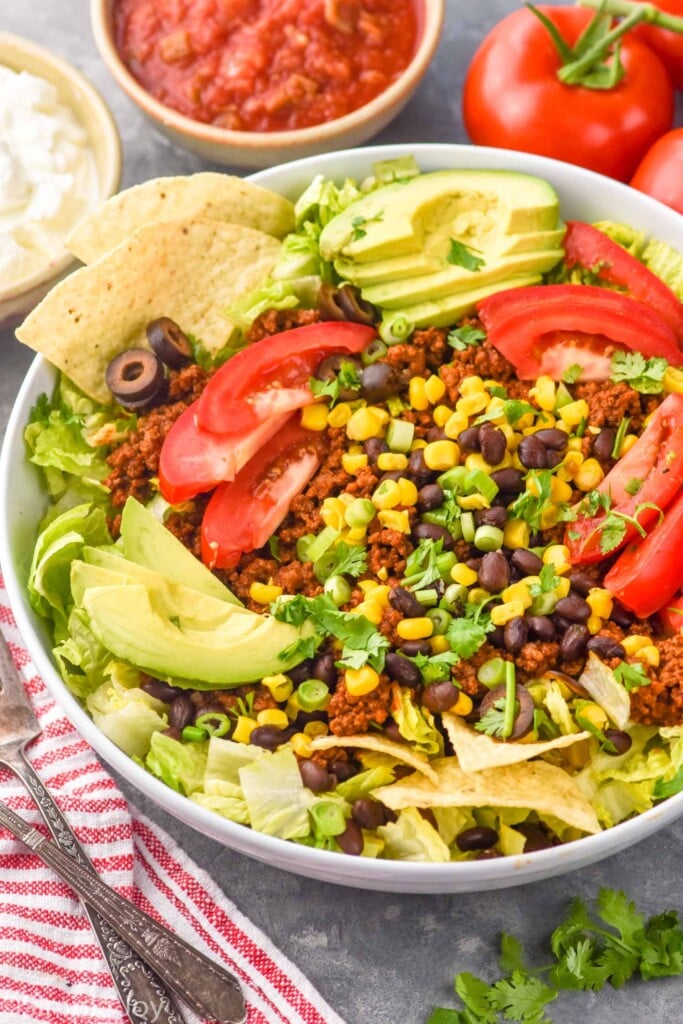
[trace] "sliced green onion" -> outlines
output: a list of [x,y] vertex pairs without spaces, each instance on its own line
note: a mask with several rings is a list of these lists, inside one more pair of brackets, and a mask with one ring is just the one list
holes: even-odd
[[419,591],[415,591],[414,595],[420,603],[425,607],[435,607],[438,601],[438,592],[433,588],[428,588]]
[[329,687],[321,680],[312,678],[302,682],[298,687],[296,691],[298,702],[303,711],[307,712],[320,710],[324,708],[329,697]]
[[413,442],[415,429],[414,424],[407,420],[391,419],[387,425],[385,439],[391,451],[395,452],[404,453],[409,452]]
[[506,660],[500,657],[494,657],[481,665],[477,673],[477,678],[480,683],[488,688],[492,689],[503,684],[505,677],[505,668]]
[[403,315],[398,315],[392,319],[388,318],[383,319],[380,324],[378,329],[380,337],[388,346],[396,345],[404,341],[412,332],[413,326],[407,318]]
[[296,543],[296,554],[298,561],[305,562],[311,561],[308,554],[310,545],[315,539],[315,534],[306,534],[299,538]]
[[461,584],[453,583],[446,588],[440,603],[441,607],[452,613],[462,610],[467,603],[468,599],[468,588]]
[[502,728],[502,738],[506,739],[512,735],[514,729],[516,714],[516,672],[514,662],[510,661],[505,661],[504,673],[506,690],[505,697],[505,710]]
[[338,574],[329,577],[324,584],[324,592],[330,596],[337,607],[344,605],[350,600],[352,589],[345,577]]
[[361,354],[361,360],[364,365],[371,365],[383,358],[387,352],[387,346],[381,339],[375,338],[366,348]]
[[440,608],[432,608],[426,611],[426,617],[432,621],[433,625],[433,635],[445,635],[452,620],[452,615],[444,609]]
[[363,528],[367,526],[377,514],[377,508],[369,498],[356,498],[346,509],[344,513],[344,519],[348,526],[352,528]]
[[437,483],[444,489],[458,493],[464,487],[465,481],[468,476],[468,470],[463,466],[455,466],[441,474],[437,479]]
[[532,615],[537,615],[546,616],[553,613],[557,604],[558,598],[557,594],[551,590],[537,595],[532,598],[532,603],[529,610]]
[[200,728],[194,725],[186,725],[181,732],[181,737],[184,742],[201,742],[206,740],[209,734],[204,728]]
[[310,813],[314,821],[316,831],[322,836],[333,836],[340,835],[346,829],[346,820],[342,808],[339,804],[328,801],[318,801],[310,809]]
[[230,728],[231,723],[229,718],[226,714],[218,712],[208,712],[195,718],[195,725],[205,731],[211,736],[221,737],[227,734]]
[[490,552],[498,550],[503,546],[504,535],[502,530],[492,525],[482,525],[477,528],[473,539],[473,543],[477,549],[485,552]]
[[499,489],[494,480],[484,471],[480,469],[476,469],[469,472],[465,480],[465,488],[468,493],[478,492],[482,494],[488,501],[492,501],[498,493]]
[[331,548],[338,536],[338,531],[330,526],[326,526],[309,544],[307,552],[307,561],[315,562]]
[[611,454],[612,458],[619,458],[619,453],[623,444],[624,438],[627,432],[630,422],[630,417],[623,417],[620,422],[617,430]]
[[457,561],[457,557],[455,553],[451,551],[441,553],[441,554],[436,557],[436,565],[443,580],[448,579],[451,570]]
[[463,539],[469,543],[473,542],[475,536],[476,530],[475,518],[472,512],[464,511],[460,518],[460,522],[462,530]]

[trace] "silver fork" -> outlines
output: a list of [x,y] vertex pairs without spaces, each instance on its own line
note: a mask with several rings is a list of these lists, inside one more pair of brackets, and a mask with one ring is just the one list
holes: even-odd
[[[0,764],[8,768],[19,778],[31,795],[57,844],[83,867],[98,877],[88,858],[58,806],[26,758],[24,747],[41,733],[41,727],[31,707],[4,637],[0,631]],[[123,1006],[132,1024],[186,1024],[174,1001],[157,975],[95,910],[84,903],[84,908],[100,946]]]

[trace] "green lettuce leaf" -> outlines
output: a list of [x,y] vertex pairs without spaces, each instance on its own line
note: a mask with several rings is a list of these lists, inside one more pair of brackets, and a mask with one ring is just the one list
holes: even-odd
[[414,808],[407,808],[400,811],[397,821],[388,823],[378,828],[377,832],[385,842],[384,853],[385,858],[407,861],[435,863],[451,861],[450,850],[435,828]]
[[189,795],[203,788],[207,756],[208,742],[181,742],[162,732],[154,732],[151,737],[150,748],[144,762],[146,769],[178,792]]
[[425,708],[419,708],[412,699],[411,692],[405,688],[396,688],[396,692],[400,697],[400,703],[392,709],[392,714],[402,736],[412,744],[414,748],[424,753],[428,756],[440,756],[443,752],[443,738],[434,725],[434,720],[430,711]]
[[308,811],[310,795],[303,785],[296,758],[291,749],[284,747],[274,753],[255,760],[239,769],[239,779],[246,799],[251,826],[257,831],[284,839],[303,838],[310,834],[310,824]]
[[109,668],[110,677],[87,697],[86,706],[94,722],[105,735],[129,756],[144,759],[149,752],[154,734],[167,727],[166,706],[136,686],[127,685],[126,673],[134,673],[139,678],[137,671],[114,661]]

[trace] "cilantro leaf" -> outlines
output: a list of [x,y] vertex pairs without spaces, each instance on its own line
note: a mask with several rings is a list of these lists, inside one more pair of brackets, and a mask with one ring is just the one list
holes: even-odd
[[527,413],[536,414],[537,411],[534,406],[524,401],[516,399],[505,399],[502,406],[481,415],[474,421],[474,425],[478,425],[493,419],[503,416],[511,426],[515,426],[522,417]]
[[427,685],[434,682],[440,682],[450,677],[450,668],[461,660],[459,655],[454,651],[445,651],[432,655],[418,654],[409,658],[420,670],[423,682]]
[[[489,707],[479,721],[475,723],[474,728],[494,738],[505,739],[505,734],[507,701],[505,696],[501,696]],[[515,718],[519,705],[515,701]]]
[[[347,667],[359,668],[368,663],[379,672],[383,670],[385,655],[390,643],[364,615],[341,612],[329,596],[324,594],[309,598],[299,594],[287,599],[278,598],[271,606],[271,612],[276,619],[300,626],[308,619],[312,622],[319,639],[331,635],[343,643],[340,665]],[[279,654],[282,659],[290,655],[292,651],[292,646]],[[303,647],[306,642],[296,641],[295,648]]]
[[477,251],[456,239],[450,238],[450,250],[446,257],[446,261],[450,264],[460,266],[473,272],[479,271],[485,264],[485,260],[475,254]]
[[627,483],[624,488],[627,493],[632,496],[635,496],[642,487],[644,481],[640,478],[631,478]]
[[363,574],[367,568],[367,549],[361,545],[350,545],[343,541],[339,541],[336,545],[328,550],[322,558],[323,563],[322,570],[316,567],[316,574],[320,582],[324,583],[329,578],[336,575],[346,575],[356,578]]
[[663,379],[668,366],[667,360],[660,357],[655,357],[647,359],[639,352],[630,352],[616,351],[612,357],[610,379],[615,382],[625,382],[635,390],[645,394],[660,394],[663,390]]
[[584,369],[580,364],[575,363],[571,365],[563,372],[562,377],[563,382],[569,384],[576,383],[580,378]]
[[447,336],[447,342],[455,351],[463,351],[470,347],[476,347],[486,336],[485,330],[466,324],[450,330]]
[[424,589],[441,578],[441,570],[438,563],[438,558],[443,552],[443,541],[440,537],[436,542],[430,538],[423,538],[408,557],[406,563],[406,575],[401,582],[414,590]]
[[649,685],[651,681],[645,670],[644,665],[640,662],[632,664],[623,661],[613,669],[613,673],[618,682],[622,684],[629,692],[633,689]]
[[551,1024],[545,1013],[546,1005],[557,997],[557,992],[539,979],[517,969],[507,978],[502,979],[493,986],[489,999],[495,1008],[504,1014],[505,1019],[530,1024]]
[[309,378],[309,386],[314,397],[329,397],[331,401],[331,407],[339,400],[340,392],[347,390],[361,390],[361,380],[355,363],[351,360],[344,360],[340,365],[336,374],[329,379],[323,380],[313,377]]
[[486,636],[494,627],[490,620],[490,616],[483,605],[466,604],[464,616],[453,618],[449,624],[446,634],[451,650],[464,660],[472,657],[486,641]]
[[519,495],[509,507],[510,518],[525,520],[533,530],[540,530],[543,513],[551,506],[552,474],[550,470],[530,470],[526,476],[526,490]]
[[485,982],[469,972],[460,972],[455,979],[455,991],[471,1015],[463,1019],[475,1021],[479,1024],[496,1024],[496,1014],[489,1001],[491,989]]
[[560,578],[556,575],[554,566],[550,563],[543,566],[539,573],[539,582],[531,585],[530,589],[530,593],[532,597],[538,596],[555,590],[560,582]]

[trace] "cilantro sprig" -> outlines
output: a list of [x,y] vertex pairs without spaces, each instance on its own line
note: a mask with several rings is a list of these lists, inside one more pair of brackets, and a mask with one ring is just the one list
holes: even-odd
[[329,635],[333,636],[343,644],[341,655],[336,663],[340,667],[357,669],[368,663],[378,672],[382,671],[389,642],[364,615],[341,612],[329,596],[324,594],[311,598],[298,594],[291,598],[278,598],[271,606],[271,612],[274,618],[300,627],[306,621],[311,621],[317,636],[298,640],[294,648],[290,647],[279,653],[283,660],[289,659],[295,651],[302,661],[314,653],[321,639]]
[[330,405],[333,406],[339,400],[340,392],[348,390],[358,391],[361,387],[361,381],[356,364],[351,360],[346,360],[341,363],[336,375],[327,380],[321,380],[314,377],[310,378],[309,384],[313,397],[329,397],[331,401]]
[[447,336],[447,343],[456,351],[464,351],[468,348],[478,346],[480,342],[486,338],[486,332],[481,328],[466,324],[450,330]]
[[461,972],[454,979],[455,991],[461,1002],[460,1009],[435,1008],[427,1024],[498,1024],[503,1021],[519,1024],[552,1024],[546,1009],[563,991],[601,991],[608,984],[617,990],[635,976],[644,981],[683,974],[683,931],[676,910],[671,910],[646,918],[623,891],[602,887],[592,905],[578,897],[573,900],[566,916],[550,936],[551,963],[536,969],[528,965],[522,943],[515,937],[504,932],[501,939],[500,968],[504,975],[491,984],[468,972]]
[[483,257],[476,255],[477,250],[456,239],[451,238],[449,251],[446,257],[446,261],[450,264],[460,266],[473,272],[477,272],[485,265],[485,261]]
[[663,380],[668,364],[666,359],[659,357],[654,357],[647,359],[639,352],[632,352],[616,351],[611,360],[611,372],[610,379],[615,382],[624,382],[637,391],[644,394],[660,394],[663,390]]

